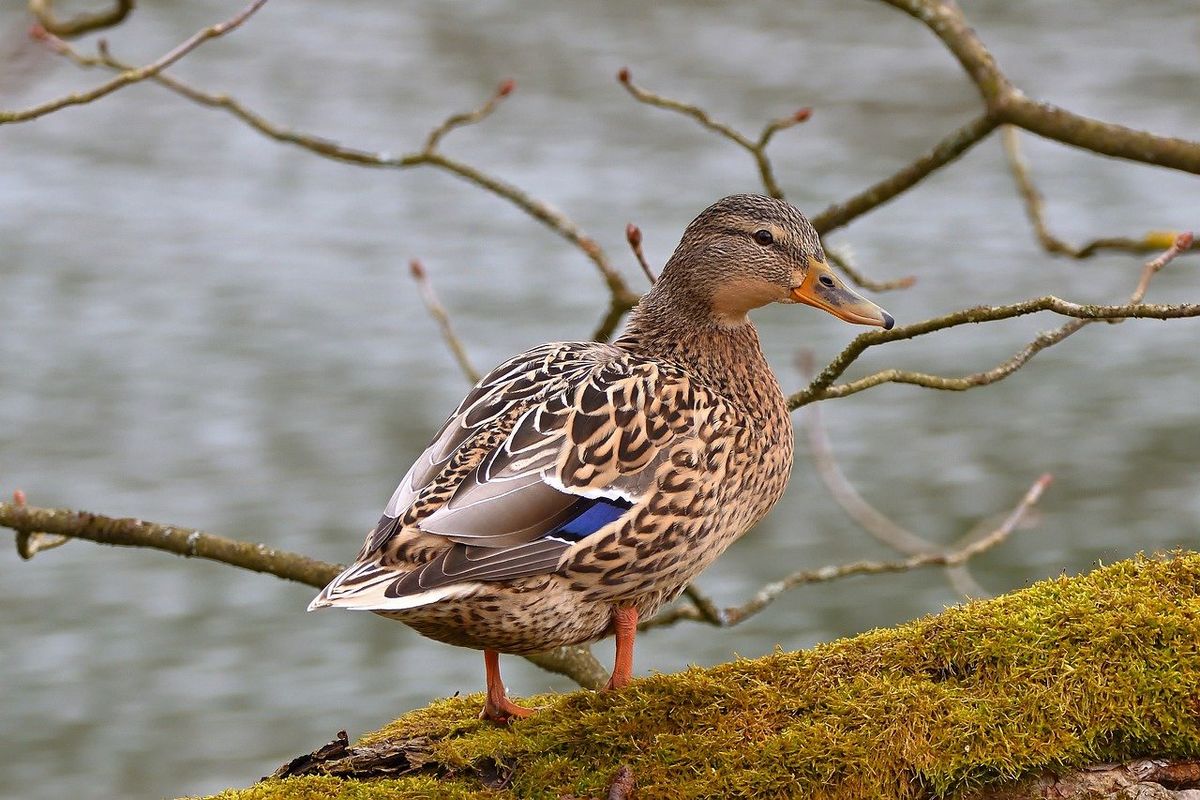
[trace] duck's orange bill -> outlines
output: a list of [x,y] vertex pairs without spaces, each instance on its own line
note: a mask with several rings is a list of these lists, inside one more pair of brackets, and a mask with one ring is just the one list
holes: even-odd
[[894,318],[880,307],[848,288],[826,263],[810,257],[807,271],[801,285],[793,289],[791,295],[794,300],[823,310],[847,322],[882,327],[890,330],[894,324]]

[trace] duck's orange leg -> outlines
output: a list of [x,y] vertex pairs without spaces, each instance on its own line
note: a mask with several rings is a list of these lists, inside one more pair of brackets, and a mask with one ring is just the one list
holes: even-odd
[[533,710],[515,704],[507,697],[499,667],[499,653],[491,650],[484,650],[487,692],[486,702],[480,717],[498,724],[507,724],[514,718],[524,718],[533,714]]
[[634,644],[638,623],[638,612],[636,606],[616,606],[613,612],[613,626],[615,630],[616,644],[615,664],[610,678],[605,688],[609,690],[616,690],[625,687],[631,679],[632,673]]

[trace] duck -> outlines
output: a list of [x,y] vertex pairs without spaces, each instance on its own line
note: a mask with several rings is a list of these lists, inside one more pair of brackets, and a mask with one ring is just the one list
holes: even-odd
[[784,492],[793,464],[793,433],[785,397],[764,355],[748,312],[771,303],[809,305],[848,322],[891,329],[895,321],[888,313],[847,286],[828,264],[818,234],[799,209],[780,199],[747,194],[724,197],[691,221],[655,283],[636,305],[622,334],[610,343],[584,341],[543,343],[498,365],[470,390],[406,473],[352,563],[326,586],[309,605],[367,611],[400,621],[431,639],[484,652],[486,692],[481,718],[505,724],[533,713],[509,698],[500,674],[499,654],[527,655],[615,635],[617,655],[606,689],[618,690],[630,683],[638,622],[652,617],[771,509]]

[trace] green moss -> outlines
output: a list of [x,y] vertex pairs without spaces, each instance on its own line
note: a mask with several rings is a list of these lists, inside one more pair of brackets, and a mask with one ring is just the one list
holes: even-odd
[[[1042,771],[1147,755],[1200,757],[1200,554],[1178,554],[1166,559],[1136,558],[1079,577],[1051,579],[994,600],[972,602],[892,629],[878,630],[816,648],[641,679],[619,693],[580,692],[531,698],[546,710],[505,730],[476,721],[481,696],[436,702],[362,738],[364,744],[429,737],[443,780],[430,773],[377,783],[314,778],[269,782],[218,796],[224,800],[438,797],[557,798],[562,795],[602,796],[610,776],[621,763],[632,767],[641,796],[657,798],[718,797],[917,798],[947,794]],[[487,762],[511,764],[516,772],[507,791],[483,789],[469,767]]]
[[322,776],[308,776],[264,782],[243,790],[230,790],[214,797],[224,800],[325,800],[414,800],[418,798],[444,798],[448,800],[476,800],[504,796],[471,784],[444,780],[428,776],[410,776],[401,780],[355,781]]

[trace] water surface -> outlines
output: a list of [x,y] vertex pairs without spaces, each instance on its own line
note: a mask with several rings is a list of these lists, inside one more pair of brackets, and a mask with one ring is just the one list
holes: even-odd
[[[25,488],[32,502],[193,526],[338,561],[351,556],[411,460],[465,388],[407,276],[407,258],[422,257],[478,366],[546,340],[587,337],[605,306],[601,282],[582,254],[504,203],[452,177],[425,169],[389,173],[336,164],[267,140],[232,120],[146,85],[0,133],[0,489]],[[688,220],[717,196],[758,189],[750,157],[684,119],[633,103],[612,78],[626,64],[646,86],[697,102],[747,131],[805,104],[817,109],[810,123],[779,135],[772,152],[789,198],[812,213],[895,170],[979,110],[974,91],[928,31],[882,4],[774,1],[729,8],[715,4],[359,3],[275,2],[233,36],[207,45],[178,66],[179,76],[236,95],[272,119],[366,148],[412,150],[441,117],[478,103],[505,76],[520,89],[487,123],[452,135],[445,148],[563,208],[605,246],[632,285],[642,285],[621,233],[629,220],[642,225],[651,261],[662,263]],[[210,564],[76,542],[28,563],[0,555],[1,792],[21,797],[168,797],[246,784],[344,728],[356,735],[434,697],[482,688],[482,659],[364,614],[303,614],[310,589]],[[1058,477],[1041,506],[1040,526],[977,561],[976,577],[992,592],[1150,549],[1195,545],[1200,512],[1195,321],[1090,326],[1004,383],[961,395],[890,385],[823,407],[843,468],[868,500],[936,541],[947,541],[1014,503],[1043,470]],[[1136,282],[1138,259],[1106,255],[1081,264],[1051,259],[1036,248],[994,138],[913,192],[834,235],[877,278],[920,275],[916,289],[877,298],[903,323],[962,307],[1051,293],[1081,301],[1120,301]],[[1193,138],[1199,130],[1197,12],[1182,0],[1130,6],[1111,0],[1088,4],[969,2],[968,13],[1013,79],[1029,93],[1120,123]],[[939,572],[923,572],[798,590],[734,631],[682,627],[645,637],[636,666],[643,673],[798,647],[933,612],[957,599]],[[1197,178],[1090,156],[1026,137],[1053,227],[1066,239],[1200,226]],[[816,479],[802,449],[785,502],[700,581],[721,602],[734,603],[791,569],[889,554],[846,519]],[[890,365],[958,374],[995,365],[1056,320],[1040,316],[877,349],[851,375]],[[18,3],[0,8],[1,103],[16,108],[101,80],[23,44]],[[118,56],[147,61],[236,7],[234,2],[150,3],[110,38]],[[799,387],[792,359],[802,346],[831,358],[857,331],[811,310],[776,306],[755,316],[783,384]],[[1195,301],[1200,295],[1195,259],[1183,259],[1156,280],[1152,301]],[[516,695],[569,684],[509,658],[504,672]]]

